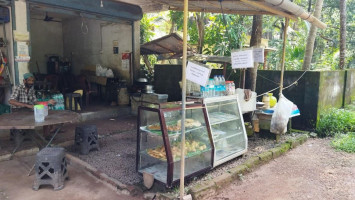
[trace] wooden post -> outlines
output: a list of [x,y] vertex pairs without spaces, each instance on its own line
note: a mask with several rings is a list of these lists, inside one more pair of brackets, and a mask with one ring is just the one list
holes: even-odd
[[186,74],[187,54],[187,35],[188,5],[188,0],[184,0],[184,10],[183,31],[183,54],[182,75],[182,108],[181,133],[181,155],[180,178],[180,200],[183,200],[184,194],[184,178],[185,172],[184,174],[185,166],[185,130],[186,100]]
[[281,61],[281,69],[280,86],[280,90],[279,94],[282,94],[283,86],[284,69],[285,61],[286,44],[287,36],[287,30],[289,23],[289,19],[287,18],[285,18],[285,24],[283,36],[283,49]]

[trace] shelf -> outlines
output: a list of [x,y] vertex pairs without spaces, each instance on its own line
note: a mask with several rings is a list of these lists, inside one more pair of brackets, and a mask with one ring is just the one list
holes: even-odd
[[216,155],[215,157],[216,161],[221,160],[227,157],[242,151],[246,149],[242,147],[234,147],[236,148],[226,150],[224,149],[216,150]]
[[141,173],[146,172],[150,174],[154,175],[154,178],[159,181],[165,183],[167,180],[167,163],[165,162],[163,163],[161,163],[148,167],[138,170]]
[[214,125],[223,123],[235,120],[238,120],[239,118],[238,116],[234,115],[221,112],[212,112],[214,113],[209,113],[210,125]]
[[[141,129],[140,130],[147,132],[153,135],[160,136],[162,136],[162,132],[159,130],[150,130],[146,127],[148,126],[143,126],[139,128]],[[185,129],[185,133],[188,133],[202,128],[206,128],[205,127],[204,125],[200,125],[202,126],[191,128],[187,128]],[[168,133],[169,137],[173,137],[178,136],[181,134],[181,131],[168,131]]]
[[[212,130],[213,139],[215,143],[220,142],[218,141],[228,139],[235,136],[242,135],[243,133],[243,131],[238,132],[230,134],[231,133],[225,132],[223,133],[225,134],[221,134],[221,133],[220,134],[216,136],[214,133],[217,132],[214,130]],[[218,130],[216,131],[218,132],[224,132],[222,131]]]
[[[185,157],[185,160],[192,157],[199,155],[200,155],[206,152],[211,151],[211,148],[207,148],[204,150],[200,151],[196,151],[188,153]],[[140,155],[144,155],[155,159],[161,161],[165,162],[168,160],[164,159],[160,159],[152,156],[148,154],[148,153],[145,149],[144,151],[140,151]],[[175,159],[173,157],[173,161],[176,162],[180,161],[182,159],[179,157]]]

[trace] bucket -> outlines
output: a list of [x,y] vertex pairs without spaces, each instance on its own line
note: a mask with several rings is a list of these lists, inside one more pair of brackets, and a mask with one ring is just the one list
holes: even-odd
[[128,105],[129,103],[129,96],[127,90],[127,88],[125,87],[123,87],[119,89],[118,92],[118,105]]
[[45,108],[44,110],[44,105],[35,105],[34,108],[34,112],[35,122],[44,122],[45,113],[44,112]]

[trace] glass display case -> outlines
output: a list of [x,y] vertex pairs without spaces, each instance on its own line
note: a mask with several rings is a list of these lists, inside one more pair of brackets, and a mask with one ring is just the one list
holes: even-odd
[[[171,187],[179,182],[180,176],[181,144],[181,124],[182,112],[180,104],[169,104],[164,104],[139,107],[138,111],[137,136],[137,161],[136,170],[140,173],[146,172],[153,175],[156,180],[167,185],[167,187]],[[213,160],[213,156],[212,139],[209,133],[209,126],[207,126],[207,113],[202,104],[186,105],[185,136],[185,179],[191,178],[212,168]]]
[[237,97],[235,94],[230,96],[224,96],[207,98],[203,99],[203,103],[204,103],[207,110],[209,131],[210,129],[213,142],[214,152],[213,168],[214,167],[234,158],[241,155],[247,151],[247,137],[246,133],[243,119]]

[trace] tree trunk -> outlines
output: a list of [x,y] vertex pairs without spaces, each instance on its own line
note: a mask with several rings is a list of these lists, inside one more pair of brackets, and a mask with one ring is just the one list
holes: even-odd
[[153,73],[153,69],[150,62],[148,58],[148,55],[143,55],[143,60],[146,66],[148,71],[150,72],[148,73]]
[[[251,37],[250,42],[250,47],[257,46],[258,46],[261,44],[262,34],[262,15],[254,15],[253,17],[253,21]],[[250,89],[253,91],[255,91],[256,87],[256,82],[258,66],[258,63],[254,63],[254,68],[248,68],[246,71],[246,80],[245,87],[246,89]]]
[[340,69],[344,69],[345,65],[345,60],[346,42],[346,0],[340,0],[340,58],[339,67]]
[[[309,70],[311,65],[312,57],[313,56],[315,40],[317,32],[317,28],[316,26],[312,24],[308,35],[307,41],[304,58],[303,66],[303,70]],[[320,18],[323,4],[323,0],[317,0],[315,7],[314,16],[314,17],[319,18]]]
[[198,32],[198,34],[199,36],[197,49],[199,54],[202,54],[204,42],[205,28],[204,30],[205,22],[204,24],[205,13],[203,12],[199,12],[201,13],[196,13],[196,21]]

